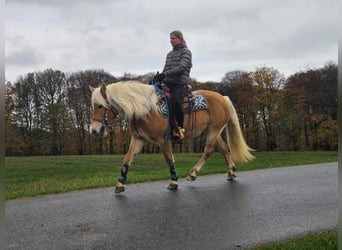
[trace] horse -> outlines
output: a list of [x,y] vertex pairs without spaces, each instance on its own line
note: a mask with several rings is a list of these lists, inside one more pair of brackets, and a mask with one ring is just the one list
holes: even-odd
[[[123,159],[120,175],[115,187],[115,193],[117,194],[125,191],[125,185],[129,168],[134,158],[141,150],[146,143],[153,143],[159,146],[160,150],[164,157],[169,168],[171,178],[167,189],[174,190],[178,188],[178,174],[176,170],[173,154],[171,140],[165,139],[170,128],[168,118],[161,112],[160,97],[157,92],[157,88],[153,85],[149,85],[138,81],[122,81],[100,86],[95,88],[89,85],[91,93],[92,116],[90,126],[90,133],[95,136],[100,137],[106,136],[106,127],[110,125],[118,124],[125,120],[127,121],[130,134],[130,143],[129,148]],[[236,177],[236,168],[234,162],[243,163],[253,160],[252,150],[246,143],[242,133],[236,111],[229,97],[225,96],[213,91],[205,90],[196,90],[207,102],[207,108],[189,113],[185,111],[184,118],[185,139],[191,139],[197,137],[206,131],[206,142],[204,151],[198,162],[194,165],[185,179],[189,181],[195,181],[200,170],[206,161],[213,153],[217,147],[223,155],[227,168],[227,180],[234,180]],[[226,141],[221,137],[224,129],[226,133]]]

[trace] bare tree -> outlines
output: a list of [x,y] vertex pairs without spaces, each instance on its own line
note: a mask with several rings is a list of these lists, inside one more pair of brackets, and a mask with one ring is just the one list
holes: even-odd
[[[89,84],[96,87],[102,83],[106,84],[116,82],[116,78],[108,73],[101,70],[88,70],[86,71],[81,71],[74,73],[70,74],[67,78],[68,91],[67,102],[71,116],[71,121],[76,132],[74,135],[77,142],[77,150],[80,155],[85,154],[91,153],[91,149],[90,145],[94,139],[88,135],[90,121],[91,111],[91,105],[90,100],[91,94],[89,90]],[[110,145],[111,149],[114,146]]]

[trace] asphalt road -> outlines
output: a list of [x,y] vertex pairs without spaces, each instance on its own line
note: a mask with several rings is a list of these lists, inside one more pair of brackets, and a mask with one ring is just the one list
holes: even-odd
[[328,229],[336,229],[338,220],[337,201],[338,186],[337,163],[325,163],[312,165],[243,172],[238,172],[237,181],[226,181],[226,175],[201,176],[194,182],[189,182],[183,179],[179,180],[180,188],[176,191],[167,191],[168,180],[142,184],[128,185],[126,191],[119,195],[114,195],[114,188],[108,188],[82,191],[56,195],[51,195],[28,199],[20,199],[6,202],[6,249],[62,250],[73,249],[146,249],[150,250],[233,249],[240,249],[265,242],[276,241],[303,234]]

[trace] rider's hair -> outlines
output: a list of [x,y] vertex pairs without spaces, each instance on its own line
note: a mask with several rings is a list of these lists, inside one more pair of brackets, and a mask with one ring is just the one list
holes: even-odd
[[185,45],[186,43],[186,42],[184,38],[183,33],[179,30],[175,30],[171,32],[170,31],[170,35],[172,34],[182,41]]

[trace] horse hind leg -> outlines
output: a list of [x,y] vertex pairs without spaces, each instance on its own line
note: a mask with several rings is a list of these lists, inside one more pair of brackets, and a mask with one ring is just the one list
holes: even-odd
[[195,181],[200,170],[209,157],[211,156],[214,151],[215,147],[215,143],[217,138],[217,136],[219,133],[219,131],[215,132],[208,132],[208,134],[205,149],[200,159],[192,169],[189,174],[186,178],[186,180],[191,181]]
[[218,137],[216,144],[218,148],[222,154],[225,160],[227,167],[227,172],[228,174],[227,179],[229,180],[233,180],[237,177],[235,172],[236,170],[236,168],[234,163],[232,160],[231,153],[230,153],[228,145],[225,143],[221,136]]

